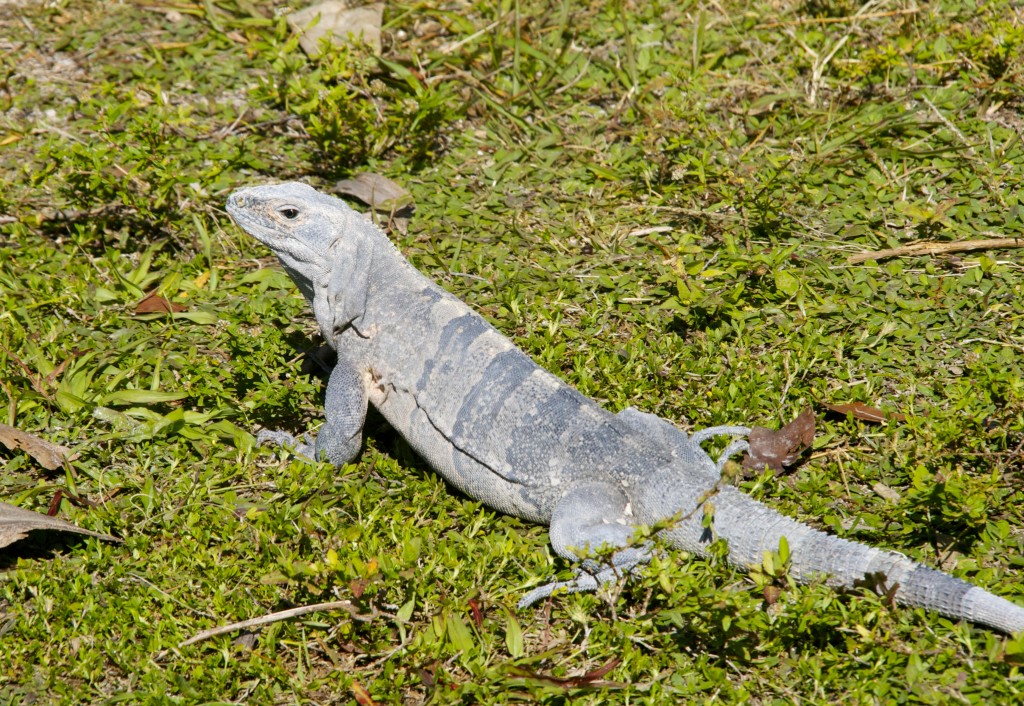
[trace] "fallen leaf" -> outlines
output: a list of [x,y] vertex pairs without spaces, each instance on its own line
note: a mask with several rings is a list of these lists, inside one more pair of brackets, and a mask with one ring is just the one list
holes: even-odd
[[174,313],[186,311],[186,306],[174,303],[162,296],[157,295],[155,290],[148,294],[135,305],[135,313],[139,314],[154,313]]
[[891,502],[899,502],[901,498],[900,494],[895,490],[888,486],[880,482],[875,482],[872,487],[873,491],[881,497]]
[[27,536],[29,532],[37,530],[45,530],[69,532],[91,536],[107,541],[119,543],[123,541],[112,536],[83,529],[63,520],[39,513],[27,510],[5,503],[0,502],[0,548],[5,547]]
[[259,632],[255,631],[242,631],[237,638],[232,641],[232,645],[246,652],[252,651],[255,647],[258,641],[259,636]]
[[286,19],[292,31],[300,35],[299,43],[305,53],[312,58],[319,55],[320,38],[329,37],[332,44],[342,46],[353,43],[352,38],[359,39],[370,47],[375,55],[381,55],[381,32],[384,4],[378,3],[352,8],[343,0],[329,0],[288,14]]
[[193,284],[197,289],[201,289],[205,287],[211,276],[211,270],[205,270],[193,280]]
[[744,468],[760,470],[766,467],[778,473],[785,467],[794,464],[802,452],[812,445],[814,436],[815,418],[811,409],[807,407],[793,421],[778,430],[772,430],[762,427],[754,427],[748,437],[749,447],[748,454],[741,463]]
[[56,470],[62,467],[65,460],[72,460],[74,456],[70,449],[38,437],[8,425],[0,423],[0,441],[10,450],[22,450],[26,452],[44,468],[48,470]]
[[479,602],[471,598],[468,602],[474,624],[478,630],[483,628],[483,621],[482,612],[480,608]]
[[356,174],[353,178],[340,181],[336,184],[334,189],[337,193],[354,197],[378,211],[387,213],[411,210],[413,202],[411,194],[397,183],[381,175],[369,172]]
[[56,516],[63,498],[63,490],[58,489],[55,493],[48,507],[47,516],[52,517]]
[[858,402],[834,405],[822,403],[824,407],[831,411],[844,416],[851,415],[856,419],[863,421],[874,423],[881,423],[888,420],[903,421],[907,418],[905,415],[898,413],[887,413],[877,408]]
[[436,671],[438,667],[437,661],[417,670],[417,675],[424,687],[430,689],[436,684]]
[[350,691],[353,697],[360,706],[375,706],[375,703],[369,693],[361,683],[354,680],[350,686]]
[[46,377],[47,383],[52,384],[56,379],[64,370],[73,358],[78,356],[79,352],[75,350],[71,357],[65,359],[52,370]]

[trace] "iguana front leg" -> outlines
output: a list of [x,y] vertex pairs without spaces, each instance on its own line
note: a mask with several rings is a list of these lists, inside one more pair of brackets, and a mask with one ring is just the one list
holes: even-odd
[[[549,533],[553,548],[562,557],[581,564],[574,579],[564,582],[553,582],[532,590],[519,601],[518,608],[524,608],[560,590],[568,592],[590,591],[630,573],[651,559],[651,544],[630,547],[635,530],[628,498],[621,488],[609,483],[591,483],[573,489],[560,500],[553,511]],[[586,556],[602,548],[619,548],[612,555],[609,563]]]
[[328,461],[337,466],[342,465],[357,457],[362,445],[362,434],[367,408],[367,375],[339,352],[338,362],[331,372],[326,390],[325,413],[326,420],[314,442],[305,434],[305,443],[300,442],[287,432],[264,430],[257,435],[257,440],[262,443],[269,442],[285,446],[293,446],[298,453],[322,461]]

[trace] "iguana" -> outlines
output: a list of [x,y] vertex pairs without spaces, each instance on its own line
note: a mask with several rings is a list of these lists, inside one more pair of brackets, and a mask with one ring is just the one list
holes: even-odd
[[578,566],[573,580],[549,583],[529,592],[519,603],[521,609],[557,591],[589,591],[642,567],[652,557],[652,544],[639,538],[637,528],[665,523],[660,535],[667,545],[701,555],[716,536],[727,539],[729,561],[745,569],[762,563],[765,551],[776,551],[784,537],[790,551],[790,575],[803,582],[821,578],[832,587],[850,587],[882,577],[899,604],[924,607],[1011,633],[1024,630],[1024,608],[899,554],[837,538],[786,517],[719,480],[727,457],[745,448],[742,438],[731,442],[716,463],[700,444],[717,435],[745,436],[750,429],[740,426],[714,427],[688,435],[665,420],[630,407],[614,415],[538,365],[464,303],[416,270],[377,227],[342,201],[298,182],[236,190],[227,201],[227,211],[241,228],[272,249],[313,310],[322,334],[338,354],[326,389],[326,419],[313,443],[300,443],[284,432],[264,433],[261,438],[294,445],[299,452],[340,466],[358,456],[368,402],[373,405],[430,466],[461,492],[501,512],[548,526],[553,550]]

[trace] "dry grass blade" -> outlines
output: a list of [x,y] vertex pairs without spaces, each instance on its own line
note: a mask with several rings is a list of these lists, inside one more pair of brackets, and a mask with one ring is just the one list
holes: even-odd
[[290,619],[311,613],[342,610],[348,612],[354,619],[367,622],[376,617],[376,612],[370,615],[360,614],[350,601],[346,600],[336,601],[302,606],[210,629],[197,634],[190,638],[179,643],[178,649],[216,636],[240,630]]
[[902,15],[916,14],[920,12],[920,8],[910,8],[894,11],[857,14],[839,17],[823,17],[803,18],[794,20],[770,22],[756,25],[755,29],[769,29],[779,27],[788,27],[815,24],[825,25],[830,24],[846,23],[871,19],[885,18]]
[[619,658],[612,658],[602,666],[582,675],[566,677],[560,677],[522,669],[513,669],[512,672],[515,677],[541,682],[565,689],[592,688],[617,689],[624,688],[624,684],[602,680],[601,678],[613,670],[623,661]]
[[887,413],[877,408],[858,402],[833,405],[825,403],[822,404],[830,411],[843,416],[850,415],[854,418],[862,421],[874,423],[882,423],[891,419],[897,421],[903,421],[906,419],[905,415],[898,413]]

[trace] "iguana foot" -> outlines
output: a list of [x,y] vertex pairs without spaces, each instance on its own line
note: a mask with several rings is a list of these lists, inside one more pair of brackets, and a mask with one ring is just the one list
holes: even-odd
[[314,461],[316,457],[315,444],[308,434],[304,435],[304,441],[300,441],[286,431],[262,429],[258,432],[256,438],[258,444],[265,445],[273,445],[291,450],[297,455],[303,456]]
[[729,444],[722,452],[716,462],[717,472],[721,474],[726,464],[733,455],[749,450],[749,442],[744,439],[737,439]]
[[745,437],[749,435],[751,431],[750,427],[735,425],[722,425],[720,426],[710,427],[699,430],[692,433],[689,438],[691,442],[699,445],[708,439],[718,436],[728,435]]
[[529,591],[517,604],[517,609],[525,609],[538,601],[549,597],[559,591],[570,593],[594,591],[603,586],[615,582],[625,576],[638,573],[651,558],[651,552],[649,547],[643,547],[636,551],[630,565],[622,565],[611,567],[606,565],[595,574],[583,568],[577,568],[575,577],[568,581],[555,581]]
[[[713,437],[726,435],[746,437],[750,434],[752,428],[736,425],[727,425],[706,428],[695,432],[689,437],[690,442],[699,446],[704,441]],[[749,444],[745,438],[733,440],[722,452],[716,462],[716,471],[720,476],[729,459],[734,455],[749,450]]]
[[517,608],[521,610],[526,608],[543,599],[550,597],[557,591],[562,590],[567,593],[571,593],[596,590],[600,585],[595,577],[583,571],[578,571],[577,576],[569,581],[560,581],[552,582],[529,591],[517,604]]

